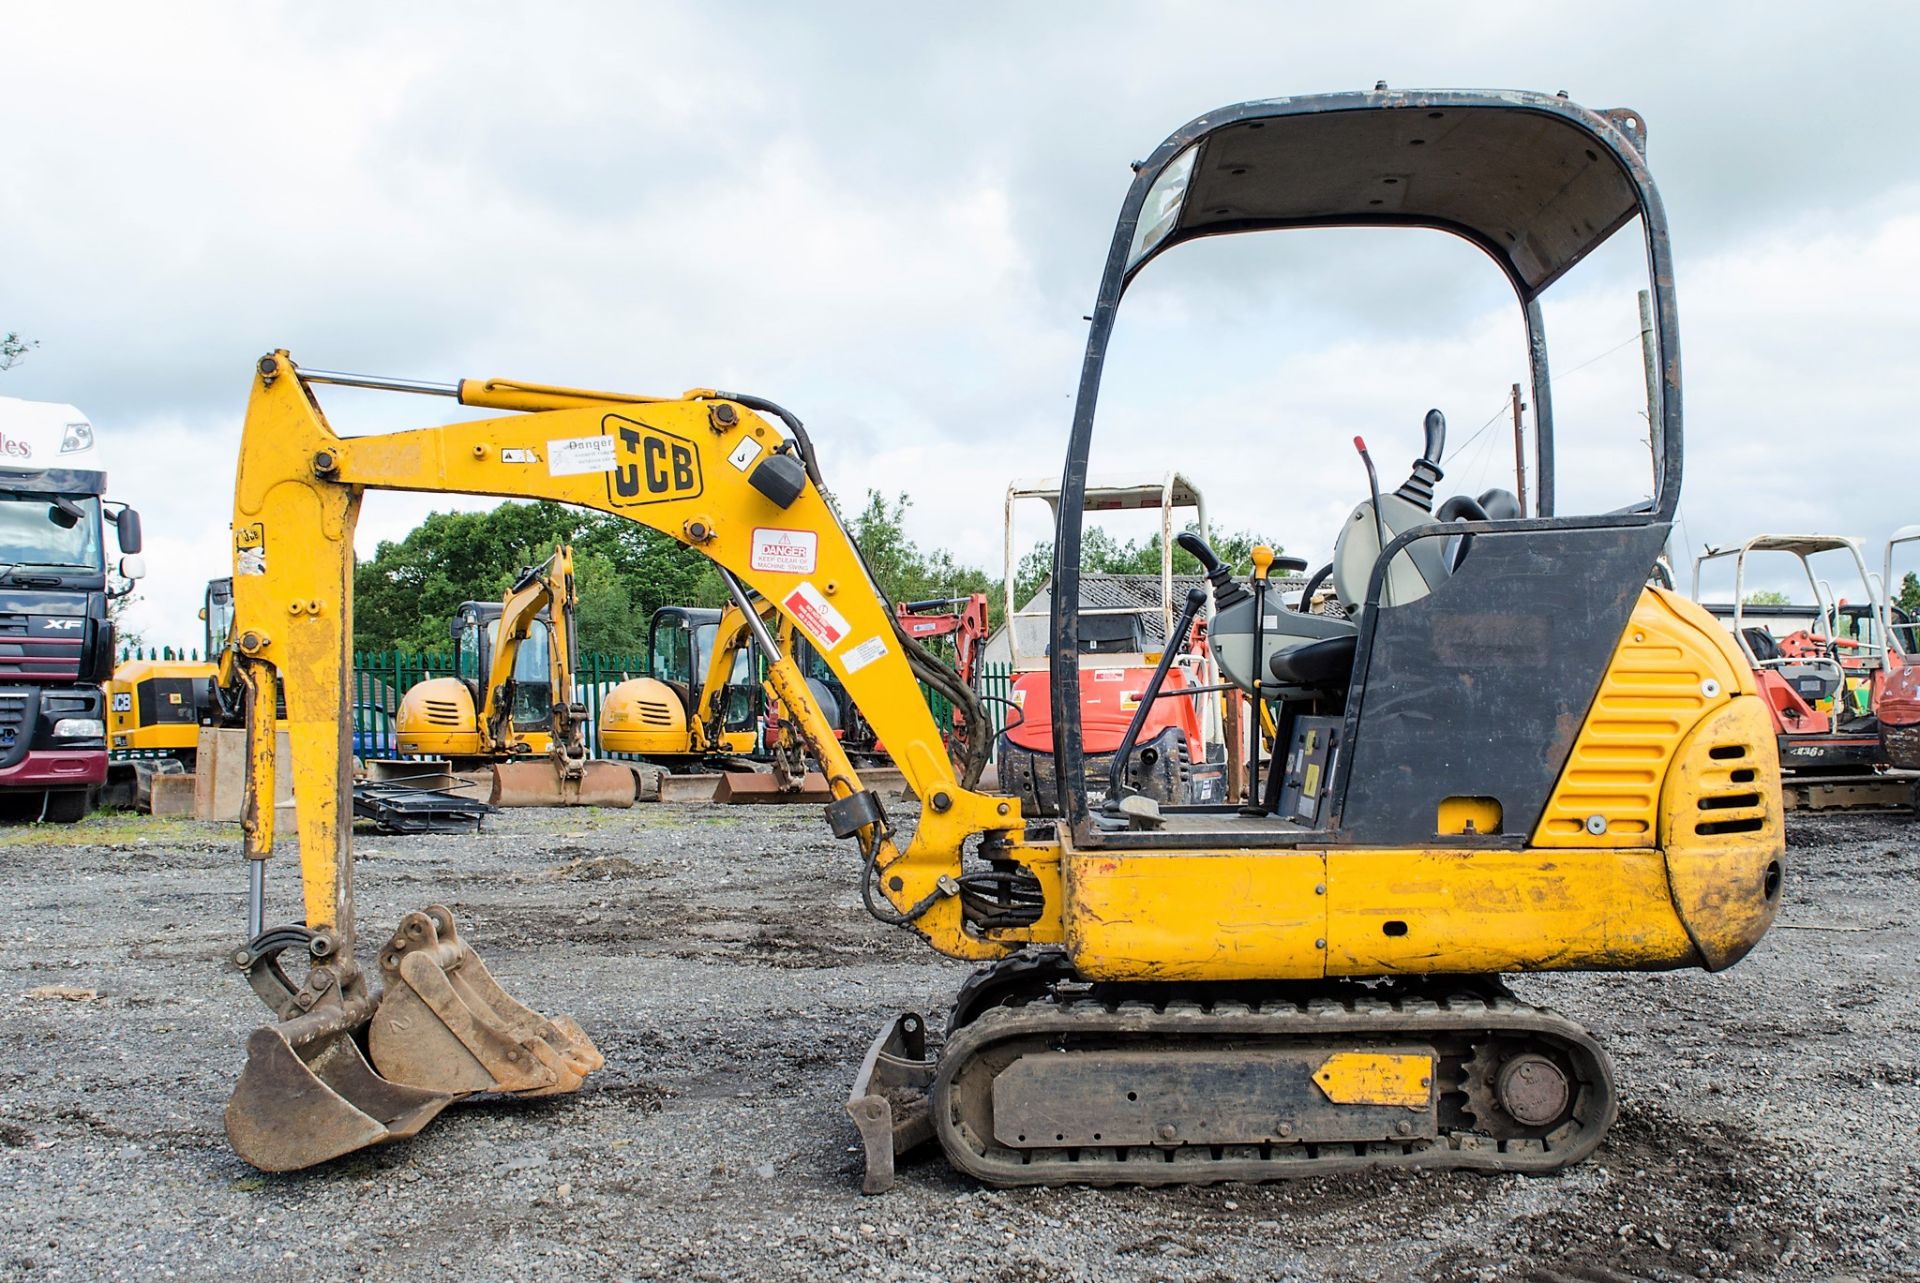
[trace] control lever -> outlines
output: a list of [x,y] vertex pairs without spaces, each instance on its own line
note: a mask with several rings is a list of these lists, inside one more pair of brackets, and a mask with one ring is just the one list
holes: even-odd
[[1183,530],[1175,538],[1175,544],[1199,561],[1212,588],[1216,613],[1226,610],[1249,598],[1250,594],[1235,578],[1232,571],[1197,533]]
[[1373,519],[1376,531],[1377,546],[1379,550],[1384,550],[1387,542],[1380,510],[1380,493],[1377,472],[1363,437],[1356,435],[1353,439],[1353,443],[1366,469],[1369,486]]
[[[1175,661],[1186,650],[1194,621],[1206,603],[1206,592],[1197,586],[1189,589],[1176,623],[1173,637],[1168,639],[1157,666],[1140,698],[1127,730],[1111,761],[1108,791],[1109,805],[1117,806],[1123,796],[1125,773],[1138,737],[1159,694],[1167,674]],[[1203,550],[1206,545],[1193,536]]]

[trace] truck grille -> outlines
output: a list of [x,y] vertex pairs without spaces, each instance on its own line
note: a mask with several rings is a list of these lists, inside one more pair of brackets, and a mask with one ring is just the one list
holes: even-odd
[[[53,617],[13,612],[0,613],[0,679],[71,680],[79,676],[86,628],[84,621],[76,617]],[[53,628],[55,623],[77,625],[71,628]]]
[[33,725],[37,712],[37,690],[0,690],[0,767],[12,767],[24,758],[33,737]]

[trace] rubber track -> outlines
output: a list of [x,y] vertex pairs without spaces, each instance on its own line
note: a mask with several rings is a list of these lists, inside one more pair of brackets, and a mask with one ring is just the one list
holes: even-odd
[[[1075,994],[988,1009],[952,1036],[942,1053],[930,1100],[935,1131],[952,1164],[978,1179],[999,1186],[1086,1184],[1164,1185],[1264,1181],[1385,1168],[1453,1168],[1544,1173],[1578,1163],[1597,1147],[1615,1116],[1617,1103],[1609,1057],[1583,1028],[1557,1013],[1504,996],[1460,992],[1442,998],[1359,995],[1297,1002],[1109,1001]],[[1374,1143],[1150,1146],[1016,1150],[969,1138],[992,1136],[989,1119],[962,1119],[955,1084],[981,1054],[1017,1041],[1054,1055],[1058,1039],[1071,1034],[1149,1046],[1162,1039],[1192,1036],[1252,1043],[1269,1038],[1295,1045],[1305,1041],[1337,1050],[1351,1039],[1450,1037],[1552,1050],[1575,1068],[1573,1116],[1545,1138],[1500,1139],[1481,1131],[1451,1130],[1436,1138]]]

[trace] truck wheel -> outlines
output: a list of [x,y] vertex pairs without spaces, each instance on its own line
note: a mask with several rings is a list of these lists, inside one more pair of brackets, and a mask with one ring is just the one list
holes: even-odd
[[43,817],[49,822],[68,824],[78,822],[91,811],[91,798],[88,790],[72,790],[68,791],[48,791]]

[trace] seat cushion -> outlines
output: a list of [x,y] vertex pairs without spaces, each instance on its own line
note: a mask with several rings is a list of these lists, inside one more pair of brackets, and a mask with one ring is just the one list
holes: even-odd
[[1317,641],[1307,642],[1278,652],[1271,656],[1269,666],[1273,677],[1284,684],[1307,687],[1331,687],[1345,684],[1351,674],[1357,643],[1357,635],[1350,634]]

